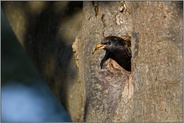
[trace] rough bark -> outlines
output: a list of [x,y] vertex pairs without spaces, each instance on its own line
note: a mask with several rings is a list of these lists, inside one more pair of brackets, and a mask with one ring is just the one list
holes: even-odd
[[[100,61],[103,57],[105,53],[104,51],[99,51],[92,55],[92,50],[95,45],[99,43],[105,37],[111,35],[120,36],[120,37],[127,33],[130,34],[132,30],[131,15],[127,12],[120,12],[119,8],[121,7],[121,3],[117,2],[85,2],[83,6],[83,22],[82,26],[81,33],[78,38],[78,47],[81,49],[78,49],[79,64],[85,66],[81,69],[83,69],[83,77],[85,84],[86,92],[86,96],[85,115],[84,120],[87,121],[128,121],[129,115],[132,110],[131,107],[132,99],[131,97],[133,93],[132,86],[132,81],[129,81],[129,77],[131,77],[130,73],[124,70],[121,72],[118,70],[109,70],[108,66],[103,69],[100,68]],[[120,109],[122,104],[124,108]],[[118,66],[113,64],[112,66]]]
[[182,27],[183,15],[183,2],[137,2],[133,4],[133,27],[134,47],[133,51],[137,51],[137,53],[134,52],[133,65],[133,78],[135,90],[134,95],[134,101],[132,106],[134,107],[132,121],[155,121],[159,122],[166,121],[164,122],[173,121],[182,121],[182,37],[183,31]]
[[[32,58],[38,70],[56,95],[68,110],[71,116],[73,121],[122,121],[131,122],[144,121],[151,122],[182,121],[182,38],[183,2],[83,2],[82,25],[80,26],[80,21],[69,22],[63,21],[66,17],[64,9],[56,9],[56,4],[46,2],[35,11],[29,9],[34,2],[28,3],[26,7],[20,3],[4,2],[3,9],[17,37],[25,49]],[[105,51],[99,51],[92,55],[92,48],[101,41],[105,37],[111,35],[122,37],[125,33],[132,36],[132,71],[128,72],[122,68],[114,60],[107,60],[105,68],[100,69],[100,61],[104,55]],[[68,29],[76,25],[78,25],[73,32],[78,32],[81,26],[80,32],[68,37]],[[76,13],[70,15],[72,21],[74,16]],[[64,6],[64,3],[59,4]]]

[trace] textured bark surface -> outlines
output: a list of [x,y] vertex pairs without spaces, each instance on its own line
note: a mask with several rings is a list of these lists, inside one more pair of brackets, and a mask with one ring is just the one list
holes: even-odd
[[[133,66],[133,80],[135,84],[135,87],[133,107],[132,121],[158,121],[156,122],[169,121],[182,121],[182,37],[183,31],[182,27],[183,15],[183,2],[137,2],[133,4],[133,34],[135,46],[133,50],[138,52],[136,54],[134,51]],[[136,33],[140,33],[137,36]]]
[[82,26],[81,33],[78,38],[78,52],[79,62],[79,66],[83,66],[83,78],[85,83],[86,93],[85,117],[84,118],[85,121],[128,121],[130,112],[132,111],[131,107],[132,103],[133,85],[132,84],[130,71],[129,73],[124,70],[112,60],[107,61],[107,66],[103,69],[100,68],[100,62],[104,55],[105,55],[105,51],[98,51],[94,54],[92,54],[92,50],[95,45],[101,42],[104,37],[111,35],[119,36],[121,37],[127,33],[130,35],[132,31],[132,27],[131,16],[128,12],[120,12],[119,8],[123,5],[119,2],[84,2],[83,11],[83,22]]
[[[73,121],[96,121],[100,122],[104,121],[122,121],[141,122],[145,121],[150,122],[182,121],[182,40],[183,2],[83,2],[83,12],[79,11],[73,7],[66,9],[69,4],[62,2],[51,3],[43,2],[35,9],[30,9],[35,6],[33,1],[26,4],[21,2],[3,2],[3,9],[17,37],[25,49],[32,58],[38,70],[56,95],[69,112]],[[100,69],[100,62],[106,51],[98,51],[92,55],[92,48],[101,41],[105,37],[111,35],[122,37],[126,34],[132,35],[132,71],[128,72],[122,68],[113,60],[108,60],[104,68]],[[66,11],[73,11],[74,14],[66,15]],[[66,19],[70,17],[69,21]]]

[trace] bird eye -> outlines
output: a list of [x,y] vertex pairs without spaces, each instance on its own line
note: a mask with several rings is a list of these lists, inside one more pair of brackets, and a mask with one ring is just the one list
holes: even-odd
[[104,42],[106,43],[101,43],[105,45],[110,45],[112,43],[110,42]]
[[107,42],[103,44],[107,45],[110,45],[112,43],[110,42]]
[[107,42],[108,45],[112,44],[110,43],[112,42]]

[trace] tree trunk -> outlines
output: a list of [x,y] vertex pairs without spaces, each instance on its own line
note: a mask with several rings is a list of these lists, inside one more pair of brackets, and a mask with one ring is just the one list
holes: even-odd
[[[53,91],[70,113],[73,121],[115,122],[119,121],[124,122],[165,122],[170,121],[177,122],[182,121],[182,40],[183,2],[83,2],[83,11],[82,15],[71,7],[68,11],[73,11],[68,22],[64,20],[68,18],[67,8],[72,2],[68,3],[60,2],[63,7],[57,7],[56,3],[42,2],[36,11],[30,10],[31,6],[34,2],[26,3],[29,8],[18,2],[3,2],[3,9],[17,37],[25,49],[32,58],[36,66],[41,74]],[[110,35],[122,37],[126,34],[131,36],[132,62],[132,71],[129,72],[120,67],[114,60],[110,59],[106,62],[103,69],[100,68],[100,62],[106,51],[98,51],[94,54],[91,53],[95,45],[99,43],[105,37]],[[80,26],[81,22],[80,17],[82,17],[82,25]],[[19,25],[21,20],[23,25]]]
[[[182,28],[183,14],[182,15],[183,7],[183,2],[139,2],[134,4],[133,11],[134,11],[132,21],[133,19],[133,35],[134,39],[133,60],[133,78],[135,90],[134,95],[134,99],[133,106],[134,108],[132,120],[134,121],[163,122],[173,122],[182,121],[182,36],[183,32]],[[137,36],[136,33],[140,33]]]

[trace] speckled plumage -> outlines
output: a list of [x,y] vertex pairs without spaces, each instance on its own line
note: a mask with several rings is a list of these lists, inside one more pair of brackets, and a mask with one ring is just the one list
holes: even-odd
[[132,58],[131,51],[131,43],[130,38],[131,38],[130,36],[126,36],[123,38],[115,36],[107,36],[109,37],[105,37],[103,41],[102,40],[101,44],[96,46],[95,49],[95,50],[99,49],[103,49],[107,51],[106,52],[104,58],[102,59],[100,65],[102,69],[104,62],[110,58],[114,60],[122,67],[126,70],[129,71],[131,71],[131,56]]

